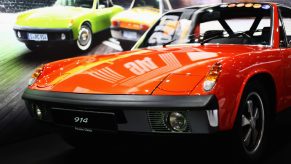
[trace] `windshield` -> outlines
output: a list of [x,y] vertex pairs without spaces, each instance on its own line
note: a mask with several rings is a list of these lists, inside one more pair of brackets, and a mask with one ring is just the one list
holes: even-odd
[[93,6],[93,1],[95,0],[57,0],[55,4],[55,5],[60,6],[70,6],[77,7],[92,8]]
[[271,18],[272,12],[271,6],[267,4],[260,4],[249,6],[246,4],[232,4],[230,5],[222,5],[214,7],[177,10],[177,11],[168,13],[161,18],[148,32],[144,38],[140,43],[138,47],[144,47],[164,45],[169,45],[190,43],[205,44],[236,44],[259,45],[270,45],[272,24]]
[[132,7],[134,8],[135,7],[153,7],[159,9],[159,0],[134,0],[133,3]]

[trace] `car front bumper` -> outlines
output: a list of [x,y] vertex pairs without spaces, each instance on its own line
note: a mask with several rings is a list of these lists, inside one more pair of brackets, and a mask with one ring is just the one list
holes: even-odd
[[118,39],[118,40],[134,42],[138,41],[138,40],[145,32],[146,31],[136,30],[127,29],[116,27],[111,27],[110,30],[111,28],[111,33],[112,37]]
[[[25,43],[38,44],[57,44],[66,43],[64,44],[72,43],[74,42],[74,38],[72,29],[68,28],[42,28],[24,27],[16,26],[12,29],[14,29],[16,36],[18,40]],[[46,41],[41,41],[29,40],[28,37],[28,33],[37,34],[46,34],[48,38],[48,40]],[[61,35],[63,34],[66,36],[65,39],[62,39]],[[19,34],[20,32],[20,36]]]
[[[25,101],[28,109],[30,113],[34,118],[69,128],[82,131],[104,131],[127,132],[154,133],[170,133],[201,134],[206,134],[216,132],[218,129],[218,105],[216,97],[213,95],[201,96],[163,96],[141,95],[108,95],[86,94],[66,93],[41,91],[26,89],[22,97]],[[65,120],[70,115],[78,115],[81,113],[87,115],[91,113],[94,114],[100,114],[96,124],[99,124],[98,128],[87,128],[86,126],[73,124],[66,124],[61,121]],[[185,131],[181,132],[175,132],[167,125],[166,116],[171,112],[180,112],[184,114],[187,120],[187,127]],[[103,125],[102,116],[105,113],[109,113],[113,114],[116,125],[116,129],[107,129],[107,125]],[[39,117],[37,109],[41,109],[42,116]],[[108,122],[103,124],[113,124],[107,121]]]

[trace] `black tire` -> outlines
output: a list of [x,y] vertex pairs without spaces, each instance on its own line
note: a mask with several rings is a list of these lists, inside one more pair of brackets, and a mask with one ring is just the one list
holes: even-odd
[[84,23],[81,27],[81,29],[80,29],[76,43],[76,48],[77,46],[78,50],[86,52],[87,51],[92,47],[93,41],[93,34],[91,28],[91,27],[88,23]]
[[242,96],[240,105],[238,113],[232,136],[232,142],[233,140],[232,148],[232,152],[235,152],[233,157],[242,159],[242,161],[247,162],[257,162],[261,160],[263,156],[266,152],[268,148],[268,140],[270,128],[271,120],[271,109],[270,97],[266,91],[266,87],[262,83],[254,81],[248,84],[245,89]]

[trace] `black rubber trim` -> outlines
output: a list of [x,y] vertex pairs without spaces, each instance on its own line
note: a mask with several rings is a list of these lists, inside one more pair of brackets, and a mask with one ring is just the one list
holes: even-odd
[[25,39],[21,39],[17,38],[18,40],[19,41],[25,43],[31,44],[42,45],[64,45],[73,44],[75,43],[74,40],[57,40],[41,41],[34,41]]
[[73,30],[69,28],[42,28],[32,27],[28,27],[14,26],[13,29],[16,30],[26,31],[41,32],[69,32]]
[[26,89],[22,97],[24,100],[32,102],[42,102],[55,103],[75,105],[91,106],[114,107],[136,107],[145,108],[143,107],[150,108],[167,108],[168,111],[171,108],[181,108],[186,109],[197,108],[201,108],[209,110],[218,108],[217,101],[216,97],[214,95],[200,96],[163,96],[141,95],[109,95],[87,94],[68,93],[56,92],[40,91],[36,90]]

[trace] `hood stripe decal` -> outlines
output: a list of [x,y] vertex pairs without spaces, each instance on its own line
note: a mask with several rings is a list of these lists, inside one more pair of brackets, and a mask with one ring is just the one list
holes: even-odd
[[108,67],[104,67],[106,68],[103,68],[99,70],[94,70],[94,69],[89,73],[90,75],[99,79],[113,84],[114,83],[115,83],[123,79],[125,79],[125,77],[114,71]]
[[144,53],[148,53],[152,51],[149,50],[142,50],[138,51],[134,51],[124,55],[122,55],[107,59],[96,62],[90,63],[86,65],[82,65],[74,68],[66,72],[62,75],[53,80],[53,81],[49,84],[54,85],[58,83],[75,75],[83,72],[87,70],[92,69],[92,68],[105,63],[110,63],[114,61],[126,58],[132,55],[136,55]]
[[[127,86],[134,86],[138,87],[140,85],[144,85],[144,79],[151,79],[155,80],[160,77],[157,76],[161,76],[164,75],[164,74],[179,68],[183,66],[182,65],[172,53],[164,53],[166,54],[161,54],[159,55],[160,57],[166,65],[160,68],[154,70],[143,75],[139,76],[136,77],[123,83],[122,84],[122,85]],[[149,81],[146,82],[149,83]]]

